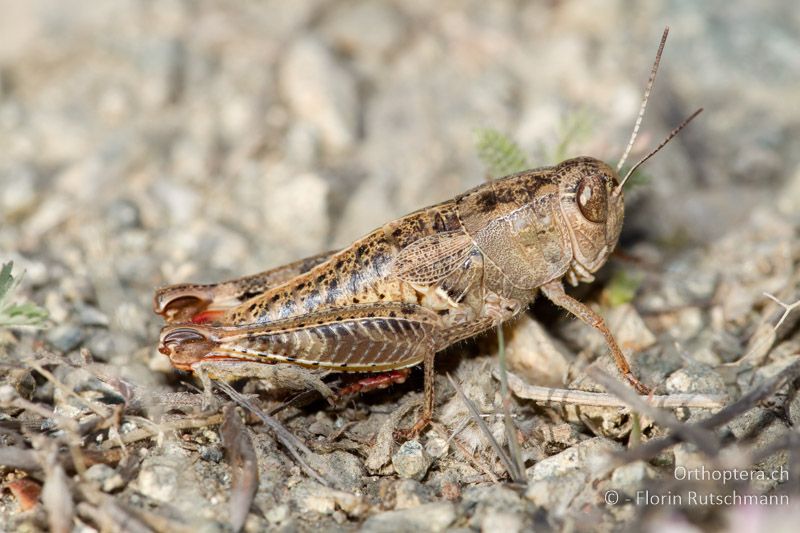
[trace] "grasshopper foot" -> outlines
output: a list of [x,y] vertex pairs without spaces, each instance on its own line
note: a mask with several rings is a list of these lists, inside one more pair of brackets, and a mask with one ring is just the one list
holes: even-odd
[[430,424],[433,418],[422,413],[419,414],[415,423],[412,427],[403,429],[399,428],[394,431],[394,436],[397,441],[405,441],[418,438],[421,434]]
[[649,395],[653,393],[653,389],[645,385],[635,377],[632,373],[628,372],[623,375],[627,382],[641,395]]

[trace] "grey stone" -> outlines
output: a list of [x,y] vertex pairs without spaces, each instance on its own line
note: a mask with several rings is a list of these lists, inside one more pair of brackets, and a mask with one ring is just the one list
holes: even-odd
[[609,453],[622,449],[621,445],[612,440],[600,437],[595,437],[581,442],[567,449],[560,453],[538,462],[532,467],[528,469],[528,478],[533,481],[557,477],[575,470],[581,470],[586,476],[596,476],[609,467]]
[[62,352],[68,352],[80,346],[83,341],[85,336],[82,330],[75,325],[64,324],[55,327],[48,331],[46,338],[49,343],[56,349]]
[[11,219],[25,216],[34,206],[38,197],[36,183],[36,175],[33,169],[28,166],[16,166],[11,169],[0,168],[0,174],[6,175],[2,180],[8,180],[8,184],[14,186],[0,186],[0,210],[4,217]]
[[410,509],[391,511],[377,514],[370,517],[364,522],[361,531],[365,533],[416,533],[423,531],[435,532],[444,531],[456,518],[456,511],[454,505],[448,502],[438,502],[423,505]]
[[512,531],[531,530],[532,524],[526,523],[533,509],[530,503],[517,491],[504,484],[487,485],[466,489],[463,495],[463,504],[473,508],[472,514],[469,521],[471,528],[486,532],[493,531]]
[[85,475],[86,478],[99,484],[100,488],[105,492],[112,492],[124,487],[124,482],[120,474],[107,465],[101,463],[93,465],[86,470]]
[[88,305],[82,305],[78,307],[78,320],[82,326],[92,326],[107,327],[109,324],[109,319],[107,315],[95,307]]
[[778,195],[778,200],[777,204],[780,210],[783,212],[791,215],[800,212],[800,164],[793,171],[791,177],[784,186],[783,193]]
[[610,483],[612,488],[630,495],[635,494],[637,490],[641,489],[645,483],[659,477],[658,472],[650,465],[642,461],[637,461],[618,467],[612,474]]
[[409,509],[418,507],[425,502],[424,490],[422,486],[418,481],[411,479],[404,479],[398,481],[395,485],[395,509]]
[[166,502],[173,502],[180,493],[179,481],[182,479],[188,481],[186,475],[187,459],[173,455],[150,456],[143,461],[136,483],[140,491],[147,495],[155,500]]
[[107,331],[99,331],[91,336],[86,343],[87,348],[95,359],[102,361],[108,361],[114,355],[116,343],[116,336],[114,333]]
[[328,454],[309,457],[309,464],[319,472],[325,478],[336,480],[338,488],[354,491],[359,490],[363,483],[364,470],[361,461],[356,457],[350,453],[342,451],[335,451]]
[[719,394],[725,392],[725,383],[721,376],[714,370],[704,365],[698,364],[693,364],[671,374],[666,382],[667,393],[700,393]]
[[399,44],[407,29],[402,12],[396,9],[390,4],[362,0],[354,3],[339,4],[326,19],[322,29],[336,47],[367,62],[370,69],[379,72],[385,58]]
[[535,505],[543,508],[556,516],[563,515],[570,504],[586,485],[587,478],[582,472],[575,470],[560,476],[530,481],[524,496]]
[[437,459],[447,455],[449,448],[449,444],[446,438],[434,437],[428,440],[425,445],[425,450],[432,459]]
[[359,494],[325,487],[313,481],[306,480],[292,488],[292,497],[302,511],[325,515],[332,515],[339,509],[351,517],[361,517],[370,507]]
[[110,224],[119,230],[130,229],[141,226],[141,214],[139,208],[133,201],[125,199],[120,199],[111,203],[108,209],[108,216]]
[[287,52],[280,69],[280,83],[284,97],[298,117],[312,125],[317,129],[326,148],[335,152],[340,152],[351,147],[356,138],[359,111],[357,85],[353,77],[337,60],[326,46],[316,38],[304,37],[293,44]]
[[222,449],[218,446],[202,446],[199,450],[200,456],[203,460],[218,463],[222,461],[224,457],[224,453]]
[[392,463],[395,470],[398,475],[403,478],[419,480],[424,478],[431,464],[431,458],[420,443],[414,439],[403,443],[396,453],[392,457]]
[[504,326],[504,330],[506,342],[506,354],[509,366],[516,372],[525,376],[528,382],[535,385],[558,387],[563,386],[571,363],[575,358],[559,341],[555,340],[547,330],[527,314],[523,314],[520,318]]

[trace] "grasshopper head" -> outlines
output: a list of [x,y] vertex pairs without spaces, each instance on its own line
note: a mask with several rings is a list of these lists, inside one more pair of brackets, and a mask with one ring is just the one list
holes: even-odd
[[667,27],[663,34],[643,97],[639,113],[627,146],[615,170],[595,158],[585,157],[564,161],[555,168],[559,179],[559,199],[562,212],[567,222],[574,255],[567,276],[573,285],[580,281],[593,281],[592,274],[604,264],[616,245],[621,231],[624,212],[623,187],[635,170],[664,147],[668,142],[703,110],[698,109],[678,126],[655,148],[633,165],[620,180],[619,174],[633,146],[643,119],[649,96],[653,86],[668,33]]
[[559,204],[568,229],[573,252],[573,258],[568,276],[571,283],[593,280],[592,273],[596,272],[605,262],[617,244],[622,227],[624,212],[624,200],[621,192],[615,193],[620,183],[619,176],[611,167],[599,160],[587,156],[562,162],[555,168],[559,184]]

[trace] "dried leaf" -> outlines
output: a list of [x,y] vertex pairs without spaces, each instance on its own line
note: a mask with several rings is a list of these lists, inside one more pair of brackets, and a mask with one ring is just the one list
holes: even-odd
[[223,409],[224,421],[221,428],[221,434],[227,460],[230,466],[232,474],[232,484],[230,500],[230,524],[233,531],[240,531],[244,524],[249,512],[258,484],[258,465],[255,450],[248,431],[238,414],[234,405],[230,404]]
[[27,511],[35,507],[38,503],[42,488],[40,483],[28,477],[24,477],[8,483],[6,486],[18,501],[21,511]]

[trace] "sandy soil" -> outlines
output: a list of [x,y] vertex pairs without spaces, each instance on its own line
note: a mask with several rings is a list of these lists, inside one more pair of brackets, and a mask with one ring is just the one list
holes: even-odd
[[[45,329],[0,327],[0,464],[5,488],[0,499],[0,530],[268,530],[467,531],[679,529],[778,530],[797,523],[800,493],[797,438],[800,337],[797,307],[776,327],[784,309],[763,293],[790,304],[800,299],[800,13],[786,2],[438,2],[304,1],[298,2],[0,0],[0,259],[26,272],[15,301],[35,302],[50,314]],[[541,301],[504,331],[513,393],[501,394],[495,334],[454,347],[437,358],[437,422],[415,441],[394,438],[393,430],[411,424],[422,389],[418,370],[406,383],[330,404],[320,400],[285,408],[273,416],[289,433],[276,433],[250,410],[226,408],[230,396],[218,391],[216,408],[207,410],[191,376],[174,371],[156,348],[161,319],[151,312],[154,288],[179,281],[212,282],[248,274],[347,244],[382,223],[480,184],[487,172],[474,143],[477,128],[496,128],[518,143],[536,166],[548,164],[577,116],[582,126],[566,155],[591,155],[615,164],[627,141],[663,26],[672,30],[635,154],[641,155],[698,106],[706,112],[645,167],[649,182],[630,191],[620,250],[592,285],[573,292],[604,315],[644,382],[657,385],[656,395],[724,395],[716,408],[608,407],[527,400],[531,386],[618,393],[597,370],[616,375],[600,335]],[[263,414],[294,395],[283,387],[253,381],[234,385]],[[510,405],[520,464],[502,461],[488,434],[508,449],[502,403]],[[487,429],[477,426],[445,373],[449,373],[482,415]],[[716,479],[712,473],[750,472],[749,479]],[[768,499],[744,506],[753,495]]]

